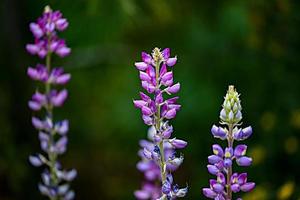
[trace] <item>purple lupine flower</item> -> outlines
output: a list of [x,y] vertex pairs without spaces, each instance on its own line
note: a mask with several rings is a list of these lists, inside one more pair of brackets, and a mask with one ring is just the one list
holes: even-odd
[[[187,187],[180,189],[173,181],[172,173],[182,164],[184,155],[176,156],[176,149],[181,149],[187,147],[187,142],[183,140],[175,138],[171,138],[173,131],[173,127],[169,124],[169,120],[175,118],[178,111],[180,110],[181,106],[177,103],[178,97],[167,98],[169,95],[177,93],[180,89],[180,83],[174,83],[173,73],[169,67],[175,66],[178,57],[170,57],[170,49],[167,48],[162,51],[155,47],[151,55],[142,51],[142,62],[135,62],[135,66],[139,71],[139,78],[140,76],[142,86],[148,94],[140,92],[140,100],[134,100],[133,102],[135,107],[140,109],[142,114],[142,118],[145,124],[149,126],[148,135],[149,140],[143,140],[139,143],[142,149],[138,152],[141,160],[137,165],[138,170],[144,173],[145,178],[147,182],[147,188],[144,184],[141,190],[135,191],[135,197],[140,200],[148,199],[155,200],[175,199],[179,197],[184,197],[187,192]],[[156,187],[148,187],[152,186]]]
[[30,24],[30,29],[35,39],[35,44],[26,44],[26,49],[30,54],[37,55],[41,58],[45,58],[45,65],[41,64],[37,64],[36,67],[28,67],[27,74],[32,80],[39,81],[45,85],[44,92],[36,91],[28,103],[30,109],[34,111],[38,111],[44,108],[46,115],[44,118],[32,117],[32,124],[39,132],[40,145],[45,155],[39,154],[28,157],[30,162],[34,167],[46,166],[41,176],[43,181],[38,186],[41,193],[52,200],[64,199],[65,200],[74,200],[75,194],[70,188],[69,183],[76,177],[77,173],[74,169],[68,171],[63,169],[57,159],[57,157],[66,151],[68,142],[67,133],[69,129],[69,124],[68,120],[64,120],[56,122],[53,121],[53,108],[62,106],[66,99],[67,99],[68,93],[66,89],[58,90],[51,88],[55,85],[66,85],[72,76],[64,72],[63,68],[51,68],[51,55],[54,53],[61,57],[67,56],[70,52],[70,48],[66,47],[65,41],[61,39],[57,36],[57,31],[62,31],[66,29],[68,25],[68,21],[63,17],[60,11],[52,11],[49,6],[47,6],[42,16],[35,22]]
[[210,174],[217,176],[217,180],[211,179],[209,188],[203,188],[203,193],[207,198],[221,200],[232,200],[232,193],[236,193],[241,191],[248,192],[255,188],[255,182],[247,182],[247,173],[233,173],[233,161],[235,160],[238,166],[249,166],[252,162],[252,158],[246,156],[247,146],[244,144],[240,144],[235,147],[233,145],[234,141],[241,141],[248,138],[252,134],[252,130],[251,126],[244,128],[240,128],[242,116],[241,110],[242,110],[240,102],[239,95],[234,88],[234,86],[229,86],[220,114],[221,123],[219,124],[224,125],[219,127],[215,125],[212,126],[211,131],[213,136],[222,140],[227,140],[228,146],[223,148],[218,144],[212,145],[213,155],[209,156],[208,159],[209,164],[207,168]]

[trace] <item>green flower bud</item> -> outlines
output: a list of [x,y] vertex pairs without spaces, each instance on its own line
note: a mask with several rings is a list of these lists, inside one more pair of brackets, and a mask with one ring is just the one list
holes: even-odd
[[240,122],[242,118],[242,115],[241,110],[242,110],[240,101],[239,96],[239,94],[235,89],[233,85],[230,85],[227,92],[226,96],[225,96],[221,112],[220,113],[220,118],[222,123],[229,124],[236,124]]

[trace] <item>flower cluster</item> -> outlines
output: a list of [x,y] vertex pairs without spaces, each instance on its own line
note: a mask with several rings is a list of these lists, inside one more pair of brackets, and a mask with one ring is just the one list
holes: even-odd
[[41,82],[45,87],[43,92],[36,90],[28,104],[31,110],[36,111],[44,110],[47,116],[43,117],[32,117],[32,124],[39,132],[39,137],[41,149],[45,154],[39,154],[30,156],[29,159],[32,165],[37,167],[46,166],[41,176],[43,181],[39,185],[39,189],[42,194],[47,196],[52,200],[69,200],[74,199],[75,193],[70,189],[69,182],[73,180],[77,174],[76,170],[63,170],[59,161],[58,163],[57,157],[66,151],[68,141],[67,134],[69,128],[69,124],[68,120],[54,121],[53,114],[53,108],[62,106],[68,95],[67,89],[58,90],[51,87],[54,86],[63,86],[70,80],[71,76],[70,74],[64,72],[63,68],[58,67],[54,68],[51,68],[51,56],[53,52],[62,57],[64,57],[70,53],[70,49],[65,44],[64,40],[58,38],[56,31],[62,31],[66,29],[69,24],[59,11],[53,11],[47,6],[42,16],[34,23],[30,23],[30,29],[35,38],[35,44],[28,44],[26,47],[27,51],[32,54],[36,54],[41,58],[45,58],[45,65],[41,64],[37,64],[36,67],[29,67],[27,71],[28,76],[33,80]]
[[65,41],[57,36],[56,31],[64,31],[68,26],[68,21],[62,17],[62,13],[59,11],[52,11],[49,6],[47,6],[42,16],[38,19],[36,23],[30,23],[30,29],[33,34],[35,38],[35,42],[32,44],[27,44],[26,47],[27,51],[33,55],[37,55],[41,58],[45,58],[48,54],[50,52],[56,53],[58,56],[63,57],[67,56],[71,50],[66,46]]
[[187,192],[187,187],[185,188],[179,189],[177,185],[173,183],[172,172],[176,170],[181,164],[183,161],[183,155],[176,156],[176,149],[186,148],[187,142],[176,138],[171,138],[173,131],[173,127],[169,124],[169,120],[174,118],[182,105],[177,104],[178,97],[173,97],[166,100],[166,96],[177,93],[181,87],[179,83],[174,84],[173,77],[173,72],[167,69],[174,66],[177,61],[177,57],[170,57],[170,49],[167,48],[162,51],[156,47],[152,53],[152,55],[142,52],[142,62],[136,62],[135,65],[139,72],[142,87],[147,91],[148,95],[140,91],[141,100],[134,100],[134,106],[142,110],[142,118],[145,124],[150,126],[149,131],[150,132],[149,141],[142,140],[140,144],[143,149],[138,153],[142,159],[137,165],[138,169],[144,173],[147,180],[146,186],[144,183],[142,190],[135,191],[135,195],[137,199],[175,199],[178,197],[184,197]]
[[232,193],[236,193],[241,191],[248,192],[252,190],[255,186],[255,182],[247,182],[247,173],[233,173],[232,169],[233,161],[235,161],[238,166],[250,166],[252,162],[252,158],[246,156],[247,146],[243,144],[239,144],[234,149],[233,142],[236,141],[241,141],[247,139],[252,134],[252,130],[251,126],[244,128],[240,128],[242,116],[241,110],[242,110],[238,93],[235,91],[234,86],[229,86],[220,114],[221,123],[224,127],[213,125],[211,131],[213,136],[222,140],[227,140],[228,146],[224,149],[219,145],[215,143],[212,147],[213,155],[209,156],[208,159],[209,164],[207,167],[210,174],[217,176],[217,179],[210,179],[210,188],[203,188],[203,194],[209,198],[219,200],[232,200]]

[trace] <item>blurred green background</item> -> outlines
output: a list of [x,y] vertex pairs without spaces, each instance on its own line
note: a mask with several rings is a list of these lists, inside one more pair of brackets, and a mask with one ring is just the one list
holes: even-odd
[[66,70],[72,74],[72,80],[67,86],[70,92],[70,96],[64,107],[55,111],[57,117],[70,119],[70,140],[67,153],[61,158],[65,167],[76,167],[80,173],[73,185],[76,190],[77,199],[109,200],[134,199],[132,192],[139,188],[143,176],[136,169],[138,141],[146,136],[147,129],[141,120],[140,113],[132,104],[132,98],[138,98],[138,93],[141,89],[137,71],[132,63],[140,60],[140,52],[144,50],[149,52],[155,47],[170,47],[173,55],[177,55],[179,60],[174,69],[175,79],[183,85],[180,93],[182,108],[173,122],[176,137],[186,139],[189,143],[189,147],[182,151],[185,155],[185,161],[175,175],[176,181],[182,185],[189,184],[190,190],[186,199],[204,199],[201,193],[201,188],[207,186],[210,176],[206,169],[207,157],[211,152],[211,145],[215,142],[210,133],[211,124],[218,123],[218,115],[228,84],[234,84],[241,94],[244,126],[253,125],[254,135],[246,142],[249,146],[249,154],[254,157],[254,165],[244,170],[249,173],[249,179],[257,183],[256,189],[251,193],[243,196],[247,200],[284,199],[300,199],[300,167],[299,144],[300,122],[300,1],[282,0],[221,1],[181,0],[61,0],[46,1],[34,0],[1,0],[0,5],[1,14],[0,49],[0,200],[37,199],[45,199],[38,194],[36,183],[40,180],[40,171],[29,165],[27,155],[40,151],[36,131],[31,127],[30,119],[32,114],[26,105],[37,85],[28,79],[26,72],[27,67],[41,61],[25,52],[25,44],[34,41],[27,25],[41,14],[45,5],[50,4],[53,9],[61,10],[70,23],[68,30],[61,34],[72,49],[72,54],[65,59],[55,58],[54,63],[64,66]]

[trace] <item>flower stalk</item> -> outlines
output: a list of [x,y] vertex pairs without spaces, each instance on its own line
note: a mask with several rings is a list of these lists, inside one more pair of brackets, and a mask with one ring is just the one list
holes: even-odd
[[142,86],[152,98],[144,93],[140,92],[141,100],[134,100],[134,106],[142,110],[142,118],[145,124],[150,126],[148,133],[148,140],[139,141],[142,148],[138,153],[142,160],[137,164],[137,168],[145,174],[146,183],[143,184],[142,189],[135,192],[135,197],[140,200],[145,199],[158,200],[174,199],[185,196],[187,192],[187,187],[179,189],[177,185],[173,183],[173,178],[172,173],[180,166],[183,161],[183,156],[176,157],[176,149],[186,148],[187,142],[174,138],[170,138],[173,131],[173,127],[169,125],[169,120],[175,118],[176,114],[179,110],[181,106],[176,103],[178,97],[166,99],[166,96],[177,93],[181,87],[179,83],[173,84],[173,72],[167,70],[176,64],[177,58],[175,57],[170,57],[170,49],[167,48],[162,51],[158,48],[154,48],[152,55],[142,52],[142,62],[136,62],[134,66],[139,70]]
[[[233,161],[235,160],[238,166],[250,166],[252,162],[252,158],[246,156],[247,145],[240,144],[234,147],[234,141],[242,141],[248,138],[252,133],[251,125],[245,128],[240,128],[242,117],[241,109],[242,111],[241,103],[239,97],[240,95],[236,91],[233,85],[230,85],[224,100],[220,114],[220,124],[225,127],[213,125],[211,131],[213,136],[222,140],[227,140],[227,146],[224,150],[219,144],[212,145],[213,155],[209,156],[208,159],[209,164],[207,167],[210,174],[217,176],[217,179],[210,179],[210,188],[203,188],[203,194],[208,198],[222,200],[233,200],[233,193],[237,193],[241,191],[245,192],[249,192],[254,189],[256,183],[247,181],[247,173],[233,173]],[[237,198],[237,200],[241,200],[241,198]]]
[[36,67],[29,67],[27,71],[28,76],[33,80],[41,82],[44,86],[43,93],[37,90],[28,104],[31,110],[36,111],[45,110],[45,118],[36,117],[32,117],[32,124],[39,132],[39,137],[41,148],[45,154],[38,154],[30,156],[29,159],[32,165],[38,167],[45,166],[42,176],[42,183],[38,184],[40,192],[51,200],[70,200],[74,199],[75,195],[74,191],[70,189],[69,183],[76,177],[77,173],[74,169],[69,171],[62,169],[60,162],[58,160],[58,156],[65,153],[68,141],[67,134],[69,128],[69,124],[68,120],[64,120],[55,122],[52,110],[56,107],[61,107],[67,98],[68,94],[66,88],[59,91],[53,86],[65,85],[69,82],[71,75],[64,72],[63,68],[52,68],[51,63],[51,59],[53,54],[64,57],[70,54],[70,48],[66,46],[65,41],[57,36],[57,32],[65,30],[68,26],[68,21],[62,15],[60,11],[52,11],[50,7],[46,6],[43,14],[36,22],[30,23],[30,29],[35,39],[35,43],[26,45],[27,51],[33,55],[37,55],[44,60],[45,64],[37,64]]

